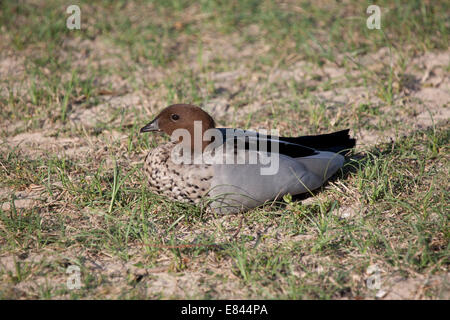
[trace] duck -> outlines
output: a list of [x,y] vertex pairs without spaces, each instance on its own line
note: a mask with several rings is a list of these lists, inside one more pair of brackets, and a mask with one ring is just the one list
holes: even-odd
[[269,201],[276,201],[288,194],[292,196],[313,191],[319,188],[344,165],[347,154],[354,148],[356,140],[350,137],[348,129],[326,134],[310,135],[295,137],[283,137],[273,132],[224,128],[217,128],[214,119],[204,110],[198,106],[187,104],[174,104],[165,108],[150,122],[140,129],[140,133],[153,132],[161,132],[171,137],[170,141],[159,145],[149,151],[144,161],[143,169],[148,181],[149,190],[175,201],[193,204],[220,214],[244,212],[262,205]]

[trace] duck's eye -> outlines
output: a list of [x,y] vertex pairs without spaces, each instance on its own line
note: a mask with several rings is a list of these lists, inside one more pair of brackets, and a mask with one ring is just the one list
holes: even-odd
[[172,114],[171,117],[171,119],[175,121],[179,120],[180,116],[179,118],[179,115],[175,114]]

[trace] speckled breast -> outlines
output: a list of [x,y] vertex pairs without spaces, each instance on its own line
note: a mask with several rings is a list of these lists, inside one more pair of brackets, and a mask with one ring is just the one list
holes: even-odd
[[176,143],[167,143],[157,147],[150,151],[145,160],[144,167],[145,174],[147,175],[150,189],[156,193],[163,195],[173,200],[198,204],[206,195],[211,187],[211,181],[213,177],[213,169],[211,165],[207,164],[176,164],[171,159],[171,153]]

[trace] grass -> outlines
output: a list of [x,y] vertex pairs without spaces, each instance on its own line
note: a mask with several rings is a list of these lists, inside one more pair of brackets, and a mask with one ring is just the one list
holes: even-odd
[[[367,2],[199,1],[172,1],[80,1],[82,30],[66,30],[66,4],[60,1],[26,2],[0,1],[1,36],[0,75],[0,299],[169,298],[372,299],[378,292],[366,286],[369,267],[376,265],[383,280],[382,288],[391,297],[447,298],[448,292],[449,243],[448,196],[449,124],[446,115],[448,99],[428,101],[419,94],[433,89],[432,98],[439,99],[450,66],[435,56],[448,54],[448,4],[444,1],[378,1],[382,11],[382,31],[365,28]],[[149,191],[141,169],[145,153],[168,137],[139,134],[139,128],[165,106],[175,102],[194,103],[211,110],[220,126],[277,128],[284,135],[299,135],[350,128],[360,142],[343,170],[313,196],[290,197],[240,215],[217,216],[203,212],[201,208],[172,202]],[[66,268],[72,264],[81,267],[81,289],[68,290]],[[406,289],[414,278],[421,283],[412,294]],[[420,58],[437,63],[431,69],[420,62]]]

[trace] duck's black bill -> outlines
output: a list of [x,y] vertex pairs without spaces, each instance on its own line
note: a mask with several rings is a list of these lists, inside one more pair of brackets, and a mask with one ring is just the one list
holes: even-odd
[[140,130],[141,133],[146,132],[160,131],[158,124],[158,122],[156,118],[155,120],[154,120],[143,127]]

